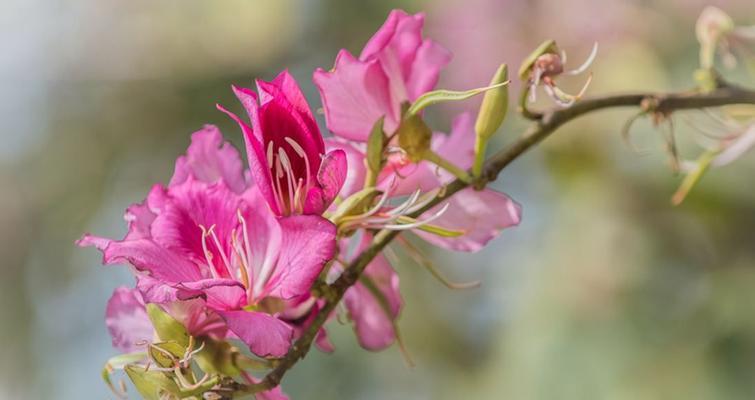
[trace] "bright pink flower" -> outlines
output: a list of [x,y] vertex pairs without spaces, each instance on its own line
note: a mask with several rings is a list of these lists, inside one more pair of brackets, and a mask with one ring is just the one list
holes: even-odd
[[129,207],[126,214],[130,229],[123,240],[117,241],[86,235],[78,243],[82,246],[94,245],[103,252],[105,264],[128,263],[137,269],[138,287],[146,303],[168,304],[200,298],[206,308],[223,318],[228,329],[248,345],[256,355],[281,357],[289,348],[293,329],[277,317],[276,303],[306,295],[325,263],[332,258],[335,250],[335,227],[322,217],[313,215],[295,216],[279,219],[269,209],[256,187],[239,185],[240,192],[233,191],[225,181],[244,182],[242,172],[236,165],[237,153],[217,140],[218,132],[207,128],[194,135],[186,158],[179,159],[172,185],[166,188],[156,185],[143,203]]
[[372,126],[380,117],[385,116],[384,127],[388,133],[394,132],[400,120],[401,104],[407,101],[412,102],[425,92],[432,90],[437,83],[440,71],[451,60],[451,54],[432,40],[422,38],[424,14],[409,15],[400,10],[393,10],[384,24],[367,43],[358,59],[345,50],[339,51],[333,71],[316,70],[313,79],[321,94],[328,128],[336,135],[351,140],[366,141]]
[[234,92],[244,107],[251,121],[251,127],[239,117],[222,107],[217,106],[239,124],[244,134],[251,173],[259,189],[271,208],[277,215],[310,214],[319,215],[328,207],[340,190],[346,175],[346,158],[344,152],[336,150],[325,154],[324,142],[308,105],[295,80],[288,72],[284,71],[271,82],[256,80],[259,96],[251,89],[234,87]]
[[[477,191],[468,187],[425,213],[420,220],[436,215],[446,206],[446,210],[431,223],[447,229],[464,232],[460,237],[445,237],[415,229],[415,233],[436,246],[458,251],[478,251],[505,228],[516,226],[520,222],[521,210],[519,205],[503,193],[488,189]],[[400,154],[390,157],[379,177],[378,187],[393,196],[398,197],[410,195],[418,189],[425,193],[434,190],[454,179],[452,175],[428,162],[412,163]],[[471,167],[474,155],[473,143],[474,133],[474,122],[469,114],[462,114],[453,121],[450,136],[439,133],[433,135],[432,147],[435,152],[464,169]],[[363,145],[336,139],[327,141],[330,147],[343,149],[351,159],[364,158]],[[362,188],[355,179],[355,184],[349,184],[352,180],[352,176],[364,176],[364,163],[350,162],[349,175],[341,195],[345,197]]]

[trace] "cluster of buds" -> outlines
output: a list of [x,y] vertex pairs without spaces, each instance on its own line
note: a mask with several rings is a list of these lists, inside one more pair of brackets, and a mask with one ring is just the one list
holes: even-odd
[[576,94],[570,94],[565,92],[557,86],[555,79],[563,75],[577,75],[586,71],[592,63],[597,54],[598,46],[595,42],[589,55],[582,65],[574,69],[566,70],[565,65],[567,58],[566,53],[558,48],[555,41],[547,40],[525,59],[519,70],[519,77],[525,83],[527,88],[523,93],[521,106],[526,110],[524,102],[528,94],[530,103],[536,101],[536,90],[538,86],[542,86],[546,94],[559,106],[568,107],[584,95],[592,79],[592,74],[590,74],[580,91]]

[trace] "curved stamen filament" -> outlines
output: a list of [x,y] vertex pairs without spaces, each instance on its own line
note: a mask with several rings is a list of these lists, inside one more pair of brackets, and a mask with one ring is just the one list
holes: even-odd
[[393,224],[385,225],[382,227],[386,229],[397,230],[407,230],[416,228],[429,223],[439,218],[446,212],[450,205],[450,203],[446,203],[437,213],[423,220],[419,220],[415,222],[406,224]]
[[294,184],[295,180],[293,171],[292,166],[288,157],[284,149],[280,147],[278,149],[278,158],[284,171],[286,175],[287,181],[288,195],[289,205],[289,209],[295,209],[294,192]]
[[219,278],[216,268],[212,260],[213,257],[207,246],[206,239],[209,235],[208,230],[204,226],[200,224],[199,226],[202,231],[201,243],[203,251],[207,264],[210,269],[212,277],[216,279]]
[[250,284],[248,272],[248,262],[239,242],[236,235],[236,230],[234,229],[231,236],[232,247],[239,261],[238,275],[237,279],[241,281],[245,288],[248,288]]
[[231,267],[230,263],[220,242],[217,236],[214,231],[215,225],[213,224],[207,231],[212,238],[217,248],[218,252],[219,252],[224,263],[227,274],[232,277],[233,276],[230,271]]
[[[597,54],[598,50],[598,44],[599,43],[595,42],[592,48],[591,52],[588,57],[582,65],[575,69],[570,71],[565,72],[566,75],[576,75],[581,73],[585,71],[591,65],[595,58]],[[565,63],[565,57],[563,61]]]
[[310,185],[310,179],[311,173],[310,164],[306,153],[302,147],[296,141],[289,137],[284,137],[284,139],[294,150],[300,157],[304,159],[306,171],[306,178],[304,187],[308,188]]

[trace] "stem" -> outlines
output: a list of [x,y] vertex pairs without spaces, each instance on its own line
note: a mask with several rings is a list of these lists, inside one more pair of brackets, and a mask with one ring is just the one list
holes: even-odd
[[[583,115],[599,110],[620,107],[641,107],[646,111],[660,113],[667,115],[678,110],[708,108],[736,104],[755,104],[755,91],[731,86],[725,86],[706,93],[689,92],[664,94],[648,93],[622,94],[582,99],[569,108],[554,109],[546,112],[526,130],[520,138],[508,147],[497,152],[484,163],[478,182],[482,185],[494,180],[502,170],[528,150],[566,123]],[[319,330],[340,301],[347,289],[357,282],[364,268],[394,239],[399,235],[398,231],[381,230],[375,234],[372,243],[347,266],[339,278],[329,286],[331,290],[326,302],[309,327],[294,344],[273,370],[266,375],[260,383],[252,385],[239,385],[240,390],[246,393],[255,393],[273,388],[279,385],[285,373],[307,354]],[[445,186],[433,200],[411,215],[415,218],[471,184],[467,180],[456,179]]]
[[482,172],[483,164],[485,160],[485,155],[488,139],[481,139],[478,134],[476,139],[475,146],[475,156],[473,165],[472,170],[472,175],[474,178],[478,178]]
[[442,157],[433,151],[429,149],[422,154],[424,159],[433,163],[443,168],[464,182],[471,183],[472,180],[470,174],[465,170],[457,166],[451,162]]

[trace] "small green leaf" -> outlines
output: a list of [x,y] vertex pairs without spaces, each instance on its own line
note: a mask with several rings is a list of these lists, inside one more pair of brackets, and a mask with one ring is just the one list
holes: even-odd
[[180,390],[177,384],[163,372],[145,369],[145,367],[140,365],[131,364],[124,367],[125,371],[140,394],[147,400],[161,400],[166,392],[172,394],[177,397]]
[[465,91],[439,90],[428,92],[422,95],[412,104],[407,113],[407,116],[415,115],[428,106],[443,102],[454,101],[462,101],[487,91],[507,85],[509,81],[505,81],[495,85],[467,90]]
[[166,342],[173,341],[186,348],[189,344],[189,335],[184,326],[165,312],[156,304],[147,304],[146,307],[148,315],[160,339]]
[[554,40],[546,40],[539,45],[522,63],[518,72],[518,74],[521,80],[524,81],[528,80],[530,76],[530,72],[535,63],[539,57],[545,54],[559,54],[558,48]]
[[383,158],[385,143],[385,134],[383,129],[384,121],[384,117],[381,117],[374,125],[368,139],[366,156],[367,172],[365,179],[365,187],[375,186],[379,174],[383,166],[384,156]]

